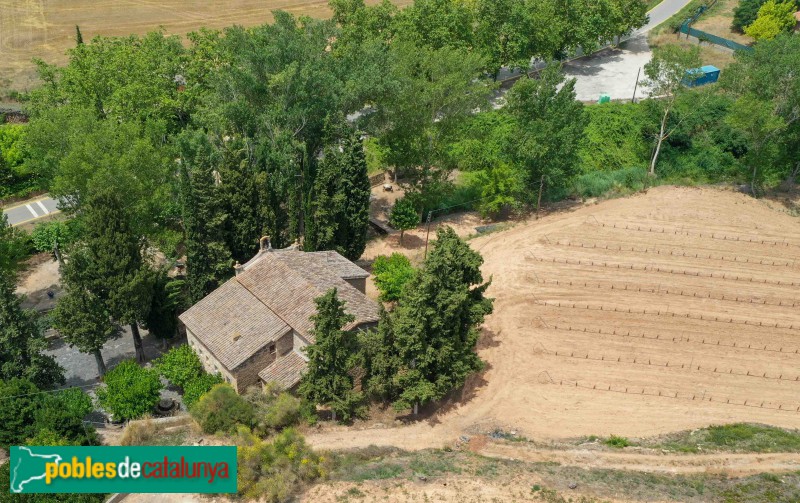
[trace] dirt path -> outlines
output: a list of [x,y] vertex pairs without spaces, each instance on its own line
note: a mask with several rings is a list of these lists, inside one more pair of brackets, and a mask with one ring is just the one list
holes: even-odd
[[[641,450],[629,448],[623,451],[606,451],[583,447],[556,449],[533,447],[522,442],[489,441],[469,445],[472,451],[485,456],[529,462],[555,462],[562,465],[671,474],[714,473],[724,473],[730,476],[744,476],[767,472],[771,473],[797,471],[800,467],[800,453],[720,453],[698,454],[673,454],[660,452],[650,449]],[[452,446],[458,441],[458,437],[447,437],[448,429],[442,426],[426,430],[420,425],[402,428],[378,430],[341,431],[307,436],[308,443],[319,449],[336,449],[366,447],[370,445],[389,446],[412,450]]]

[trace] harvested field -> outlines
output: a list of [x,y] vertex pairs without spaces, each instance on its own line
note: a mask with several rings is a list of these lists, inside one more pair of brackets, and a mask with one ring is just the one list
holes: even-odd
[[[168,34],[185,34],[201,27],[220,28],[237,24],[247,26],[262,24],[272,20],[271,10],[285,10],[299,16],[329,17],[328,0],[227,0],[219,2],[209,2],[194,0],[119,0],[101,1],[79,0],[0,0],[0,52],[3,56],[3,63],[0,69],[0,95],[4,88],[28,91],[36,82],[33,58],[40,58],[49,63],[62,63],[66,61],[65,51],[75,44],[75,26],[79,24],[85,41],[97,35],[120,36],[144,33],[161,28]],[[395,0],[397,5],[407,5],[411,0]],[[377,0],[367,0],[366,4],[376,4]]]
[[798,428],[800,423],[800,228],[797,219],[740,193],[704,188],[660,187],[630,198],[606,201],[518,226],[469,242],[485,256],[484,273],[494,279],[489,294],[496,298],[495,311],[487,320],[480,352],[488,367],[465,391],[461,399],[427,421],[389,431],[336,432],[328,438],[311,439],[319,445],[389,443],[413,449],[451,442],[460,435],[503,428],[537,440],[612,434],[640,437],[708,425],[744,421]]

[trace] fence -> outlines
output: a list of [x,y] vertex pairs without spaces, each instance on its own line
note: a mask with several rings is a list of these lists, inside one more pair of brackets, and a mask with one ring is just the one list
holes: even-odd
[[682,23],[678,32],[697,38],[701,42],[708,42],[735,51],[739,50],[752,51],[752,48],[710,33],[705,32],[691,27],[691,24],[695,22],[702,14],[717,2],[714,0],[710,4],[700,6],[693,16]]

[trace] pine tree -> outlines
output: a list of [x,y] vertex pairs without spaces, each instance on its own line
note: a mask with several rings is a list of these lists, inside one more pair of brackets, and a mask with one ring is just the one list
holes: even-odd
[[215,289],[233,273],[231,254],[225,242],[227,215],[221,205],[221,195],[219,186],[225,182],[214,171],[211,165],[214,155],[206,137],[200,133],[186,133],[180,140],[182,155],[181,179],[183,202],[183,223],[186,237],[187,279],[189,302],[194,304]]
[[110,315],[103,302],[92,293],[78,286],[68,286],[66,295],[60,299],[54,313],[54,326],[68,343],[84,353],[91,354],[95,357],[99,375],[104,376],[106,372],[106,366],[101,351],[106,342],[120,333],[120,327],[111,320]]
[[490,283],[484,283],[480,270],[483,258],[456,235],[451,227],[439,228],[431,251],[422,268],[407,285],[391,317],[395,353],[401,364],[392,381],[401,390],[394,404],[397,409],[410,408],[429,401],[441,399],[450,391],[463,385],[470,374],[481,369],[482,364],[475,351],[479,335],[478,327],[492,310],[492,299],[483,296]]
[[75,25],[76,31],[76,46],[80,46],[84,44],[83,38],[79,25]]
[[336,288],[332,288],[324,295],[316,299],[317,313],[311,317],[314,324],[312,334],[316,341],[305,348],[309,358],[308,369],[301,381],[298,392],[312,403],[331,407],[334,421],[339,413],[343,420],[349,420],[362,398],[361,393],[355,392],[353,379],[349,372],[351,368],[351,356],[354,352],[357,336],[342,329],[356,318],[345,311],[345,302],[339,300]]
[[311,213],[308,219],[305,241],[307,250],[335,250],[352,261],[358,259],[366,248],[366,236],[369,223],[369,202],[371,191],[363,145],[357,133],[349,131],[344,138],[325,150],[325,157],[319,164],[311,196]]
[[81,216],[83,232],[82,239],[64,270],[65,281],[74,287],[88,290],[100,300],[113,318],[123,324],[128,324],[131,329],[137,360],[143,362],[145,357],[138,323],[146,318],[151,305],[153,273],[142,258],[143,239],[134,232],[132,222],[133,217],[124,205],[122,197],[112,188],[96,188],[87,200]]
[[14,293],[15,283],[11,274],[0,272],[0,379],[5,380],[16,378],[28,379],[41,388],[48,389],[64,383],[63,369],[57,364],[53,358],[41,353],[47,348],[47,344],[41,332],[36,325],[33,314],[25,311],[21,308],[21,298]]

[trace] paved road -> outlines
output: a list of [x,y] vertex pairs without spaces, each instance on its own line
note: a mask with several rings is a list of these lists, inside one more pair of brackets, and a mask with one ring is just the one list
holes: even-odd
[[648,12],[649,18],[649,22],[644,26],[638,30],[635,31],[634,34],[643,34],[648,32],[668,19],[678,12],[688,4],[691,0],[664,0]]
[[57,201],[47,196],[45,196],[15,204],[2,210],[7,217],[9,224],[13,226],[18,225],[38,219],[56,213],[60,211],[57,206]]
[[[615,100],[631,100],[635,94],[637,100],[647,97],[649,90],[642,85],[644,65],[650,61],[652,55],[647,39],[648,32],[668,19],[688,4],[690,0],[664,0],[650,11],[648,24],[637,30],[625,41],[614,47],[608,47],[589,56],[573,60],[564,64],[564,72],[566,76],[576,79],[575,91],[578,100],[587,102],[598,100],[601,94],[606,94]],[[637,85],[637,75],[640,80]]]

